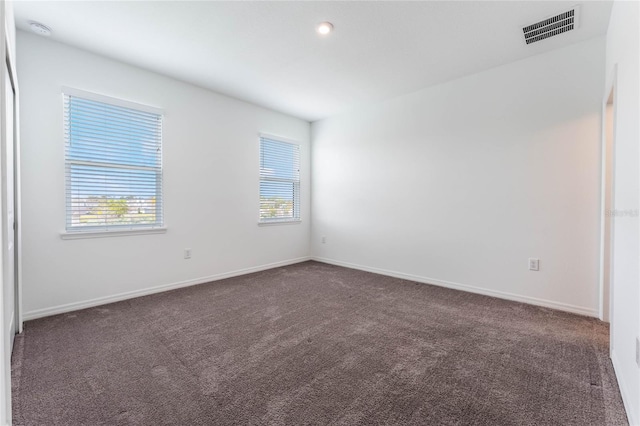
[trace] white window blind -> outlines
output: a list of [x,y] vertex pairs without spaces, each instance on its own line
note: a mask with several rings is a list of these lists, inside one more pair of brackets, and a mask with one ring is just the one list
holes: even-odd
[[261,134],[260,139],[260,206],[259,219],[261,223],[300,221],[300,148],[298,144],[291,143]]
[[111,231],[163,227],[162,175],[162,115],[160,114],[123,106],[124,102],[115,101],[111,103],[94,100],[99,96],[90,94],[87,98],[64,93],[64,127],[66,143],[65,157],[66,171],[66,231]]

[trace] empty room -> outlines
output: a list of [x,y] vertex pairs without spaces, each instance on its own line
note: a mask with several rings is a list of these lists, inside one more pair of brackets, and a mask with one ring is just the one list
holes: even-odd
[[26,1],[0,1],[3,66],[0,90],[0,325],[0,425],[640,425],[640,6],[634,1]]

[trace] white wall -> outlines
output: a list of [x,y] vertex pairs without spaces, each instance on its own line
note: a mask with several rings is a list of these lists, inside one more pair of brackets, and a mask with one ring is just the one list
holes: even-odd
[[[595,316],[598,308],[600,144],[602,86],[605,38],[598,38],[403,96],[312,124],[312,254],[320,260],[549,306]],[[540,272],[528,272],[528,257],[540,258]]]
[[[204,280],[235,271],[303,259],[309,256],[310,209],[309,166],[309,123],[162,76],[23,32],[18,32],[18,73],[21,81],[22,153],[24,308],[27,318],[80,307],[87,301],[102,302],[113,296],[191,280]],[[163,127],[166,234],[75,240],[61,240],[60,233],[65,227],[64,141],[62,127],[62,85],[162,108],[165,112]],[[302,223],[297,225],[257,226],[259,189],[258,132],[280,135],[301,142]],[[192,260],[183,260],[184,248],[193,249]]]
[[[638,81],[640,72],[639,65],[639,8],[637,2],[614,2],[607,35],[606,54],[606,75],[604,96],[608,96],[608,90],[615,79],[616,85],[614,104],[615,113],[614,144],[615,155],[614,186],[614,209],[620,211],[640,209],[640,157],[638,124],[640,115],[638,96],[640,87]],[[613,278],[612,337],[612,358],[629,418],[632,424],[640,424],[640,370],[635,361],[635,339],[640,333],[640,229],[638,216],[615,216],[613,227]],[[617,65],[617,79],[614,71]]]

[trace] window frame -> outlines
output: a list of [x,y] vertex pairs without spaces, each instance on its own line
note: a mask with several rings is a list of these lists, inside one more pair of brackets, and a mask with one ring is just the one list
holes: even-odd
[[[63,157],[65,171],[64,194],[64,230],[60,234],[62,239],[72,239],[93,238],[165,233],[167,231],[164,210],[165,201],[164,192],[164,168],[163,153],[164,149],[163,127],[165,114],[162,109],[121,99],[69,87],[62,86],[61,90],[62,108],[63,113],[62,122],[63,141],[65,146]],[[70,171],[70,167],[73,162],[69,160],[67,151],[69,140],[66,135],[67,118],[64,113],[65,99],[68,96],[130,109],[159,116],[161,121],[160,126],[160,154],[159,187],[156,192],[156,197],[160,199],[160,210],[161,222],[152,224],[79,226],[73,227],[69,225],[69,201],[67,197],[71,178],[67,177]],[[130,165],[125,167],[138,168]]]
[[[258,226],[264,226],[300,224],[302,221],[302,203],[301,192],[302,180],[301,176],[302,152],[302,146],[300,142],[293,139],[288,138],[272,134],[262,132],[258,134],[258,207]],[[296,194],[294,193],[294,217],[290,218],[283,218],[263,219],[260,215],[261,205],[260,186],[263,179],[261,173],[261,157],[262,139],[266,139],[296,146],[298,150],[298,177],[297,181],[293,179],[291,180],[294,185],[294,192],[297,189],[298,209],[298,217],[295,217],[295,204]]]

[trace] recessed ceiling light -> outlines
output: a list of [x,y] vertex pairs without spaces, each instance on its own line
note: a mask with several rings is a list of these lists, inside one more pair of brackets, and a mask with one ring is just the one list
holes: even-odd
[[329,22],[321,22],[317,27],[317,32],[322,35],[326,35],[330,33],[333,29],[333,25]]
[[51,34],[51,29],[48,27],[38,22],[32,22],[29,22],[30,27],[33,32],[39,35],[46,36],[50,36]]

